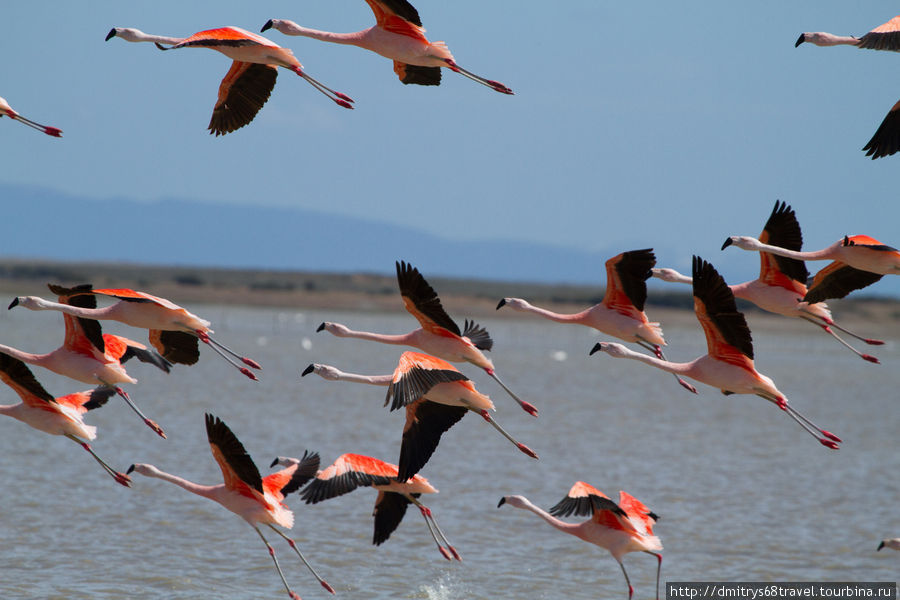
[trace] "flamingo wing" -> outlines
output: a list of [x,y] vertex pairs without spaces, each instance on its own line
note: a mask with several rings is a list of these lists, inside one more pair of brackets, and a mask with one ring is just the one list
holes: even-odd
[[[374,508],[374,527],[373,544],[380,545],[388,539],[393,531],[397,528],[405,515],[408,505],[412,502],[400,493],[385,491],[379,491]],[[410,495],[418,497],[419,493]]]
[[277,67],[273,65],[234,61],[230,69],[220,84],[217,101],[214,108],[208,128],[211,134],[218,136],[232,132],[250,123],[269,98],[277,79]]
[[94,289],[91,293],[110,297],[131,302],[146,303],[154,303],[166,308],[173,310],[184,310],[180,306],[166,299],[155,296],[148,293],[125,288],[119,288],[117,289]]
[[[793,209],[784,202],[777,201],[759,238],[760,242],[794,251],[801,251],[803,242],[802,232]],[[784,287],[782,277],[786,276],[796,282],[805,285],[809,275],[805,262],[801,260],[778,256],[765,252],[759,252],[761,265],[759,279],[770,285],[777,285]]]
[[229,490],[240,491],[248,487],[263,496],[264,493],[261,476],[256,466],[241,443],[226,424],[217,417],[207,413],[205,417],[207,434],[212,453],[222,472],[225,485]]
[[315,476],[319,468],[320,460],[319,453],[304,451],[303,457],[297,463],[280,470],[267,476],[262,479],[262,485],[264,490],[280,501],[287,495],[299,489]]
[[421,400],[406,406],[407,416],[402,438],[397,480],[401,482],[405,482],[417,473],[427,462],[435,450],[443,433],[460,420],[466,413],[468,409],[464,407],[448,406],[425,400]]
[[598,524],[614,529],[631,532],[636,532],[634,526],[628,519],[628,515],[623,509],[607,496],[589,484],[581,481],[575,483],[566,496],[558,503],[549,509],[550,515],[566,517],[574,514],[578,516],[591,515],[591,519]]
[[738,311],[732,291],[712,265],[695,255],[692,263],[693,289],[695,312],[706,336],[709,354],[719,359],[740,366],[752,368],[753,351],[751,334],[744,315]]
[[873,160],[878,158],[895,154],[900,148],[900,100],[893,105],[872,137],[862,150],[866,152],[866,156],[870,156]]
[[194,335],[179,331],[151,330],[149,332],[149,341],[165,360],[175,364],[193,365],[199,361],[199,339]]
[[842,242],[842,246],[861,246],[872,250],[890,252],[900,252],[896,248],[883,244],[879,241],[867,235],[855,235],[851,236],[845,236]]
[[36,379],[26,364],[22,361],[6,354],[0,353],[0,379],[14,390],[20,397],[24,403],[34,408],[53,410],[56,404],[54,397],[46,391]]
[[317,474],[315,478],[304,490],[301,497],[307,504],[312,504],[351,492],[359,487],[378,485],[387,485],[396,480],[398,470],[396,466],[371,457],[355,454],[343,454],[330,466]]
[[[641,502],[634,497],[623,491],[619,491],[619,506],[627,513],[629,517],[639,530],[643,529],[642,533],[648,535],[652,535],[652,527],[660,517],[653,512]],[[637,523],[633,522],[637,519]]]
[[[71,316],[64,313],[65,335],[64,347],[81,354],[94,355],[96,351],[104,355],[106,351],[101,325],[95,320]],[[58,294],[58,302],[82,308],[95,309],[97,306],[96,299],[91,293],[92,288],[91,284],[85,284],[71,288],[62,288],[66,293]]]
[[99,408],[106,404],[110,398],[117,394],[115,388],[106,386],[101,386],[91,390],[70,394],[56,398],[57,403],[69,405],[81,414],[94,409]]
[[857,269],[839,261],[834,261],[822,269],[814,276],[813,281],[802,301],[810,303],[820,302],[832,298],[843,298],[851,292],[869,286],[882,278],[881,274],[874,273]]
[[422,327],[428,331],[440,335],[445,335],[447,331],[458,337],[462,335],[458,326],[445,311],[436,292],[428,283],[416,268],[402,261],[395,262],[399,288],[406,308],[419,322]]
[[105,345],[110,356],[117,359],[123,364],[132,358],[137,358],[139,361],[153,365],[167,373],[171,370],[172,363],[156,352],[148,349],[145,345],[127,338],[110,334],[103,334]]
[[390,402],[392,411],[411,404],[423,397],[437,384],[449,382],[468,381],[468,378],[451,365],[442,359],[425,354],[413,352],[404,352],[399,362],[387,391],[385,406]]
[[896,16],[887,22],[879,26],[862,36],[857,43],[857,47],[865,49],[900,51],[900,16]]
[[441,67],[432,67],[413,65],[394,60],[394,71],[397,75],[402,83],[406,84],[429,85],[435,86],[440,85],[441,79]]
[[275,47],[279,47],[274,42],[254,33],[237,27],[227,26],[198,32],[186,38],[177,44],[167,47],[156,44],[160,49],[165,50],[186,47],[211,47],[224,46],[235,47],[261,45]]
[[646,281],[652,274],[651,268],[656,265],[656,259],[652,249],[641,249],[622,253],[606,261],[607,285],[603,303],[607,307],[629,315],[635,309],[639,312],[643,312],[647,294]]
[[389,32],[428,42],[424,34],[424,29],[417,11],[407,0],[366,0],[375,15],[377,26]]

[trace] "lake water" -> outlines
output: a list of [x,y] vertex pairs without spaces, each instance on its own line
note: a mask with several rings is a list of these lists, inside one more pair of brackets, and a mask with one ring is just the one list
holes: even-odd
[[[522,494],[546,509],[561,499],[575,480],[585,480],[614,498],[624,488],[661,516],[655,529],[664,544],[662,580],[812,581],[895,580],[900,572],[900,553],[874,550],[881,538],[900,536],[900,472],[898,391],[900,351],[896,342],[872,350],[884,364],[865,364],[810,325],[784,320],[784,328],[755,333],[756,367],[774,379],[798,410],[845,440],[840,451],[828,451],[772,405],[754,396],[725,396],[703,385],[695,396],[680,388],[671,376],[641,364],[587,353],[601,335],[588,329],[531,319],[482,319],[496,341],[492,357],[504,382],[540,409],[539,419],[526,414],[479,368],[459,367],[497,404],[497,421],[541,456],[539,462],[526,457],[473,414],[450,429],[422,472],[441,493],[423,498],[464,561],[450,563],[440,557],[417,510],[412,510],[384,546],[372,546],[374,491],[365,489],[310,507],[293,494],[287,501],[297,517],[293,533],[305,555],[344,599],[625,598],[621,569],[606,551],[554,530],[530,512],[496,504],[502,495]],[[117,599],[270,598],[287,597],[264,547],[248,524],[216,504],[161,481],[134,475],[131,490],[115,484],[82,449],[64,438],[47,436],[11,419],[1,419],[0,598]],[[320,452],[323,466],[349,451],[397,462],[403,416],[383,408],[385,389],[299,376],[309,362],[329,363],[352,373],[391,373],[402,348],[314,333],[321,320],[339,321],[355,329],[401,334],[415,325],[409,315],[272,310],[196,305],[194,311],[212,320],[219,339],[263,364],[259,384],[244,378],[205,347],[198,365],[175,368],[170,376],[134,361],[127,368],[141,382],[128,388],[135,401],[168,432],[169,440],[158,438],[117,398],[87,417],[99,430],[93,449],[118,469],[142,461],[203,484],[221,483],[221,475],[207,445],[203,414],[208,411],[222,418],[239,437],[265,476],[275,455],[300,456],[305,448]],[[29,351],[46,351],[60,344],[61,316],[18,309],[0,314],[0,341]],[[671,360],[688,360],[705,352],[704,336],[693,318],[665,324]],[[291,587],[306,599],[329,597],[278,536],[268,532]],[[653,598],[656,560],[639,552],[624,559],[638,598]],[[35,373],[54,396],[85,388],[35,367]],[[109,324],[106,330],[145,341],[144,333]],[[19,400],[5,387],[0,402]],[[879,334],[873,322],[866,334]]]

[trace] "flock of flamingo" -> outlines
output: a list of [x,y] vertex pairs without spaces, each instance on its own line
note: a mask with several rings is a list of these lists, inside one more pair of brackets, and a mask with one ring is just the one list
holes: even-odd
[[[81,445],[118,484],[132,486],[131,473],[161,479],[219,503],[248,522],[264,542],[288,596],[297,599],[260,524],[280,535],[326,590],[335,592],[304,557],[295,541],[278,528],[291,529],[295,519],[284,498],[295,491],[310,505],[365,487],[376,489],[373,544],[382,545],[398,527],[410,503],[418,509],[441,555],[448,560],[462,560],[420,497],[438,491],[419,473],[437,450],[442,435],[471,411],[477,414],[526,456],[538,460],[538,455],[497,423],[494,403],[451,363],[470,363],[482,369],[526,412],[537,418],[539,408],[518,396],[501,380],[486,353],[494,344],[486,328],[466,319],[462,328],[445,312],[437,293],[416,268],[400,260],[395,269],[402,302],[420,326],[406,334],[391,335],[353,330],[342,324],[326,321],[317,328],[335,336],[417,348],[400,354],[394,373],[375,375],[350,374],[328,364],[312,363],[301,374],[386,387],[385,406],[406,412],[397,464],[348,452],[321,470],[319,454],[307,450],[301,458],[278,456],[270,466],[280,468],[264,478],[232,430],[215,415],[206,414],[207,439],[224,478],[220,485],[200,485],[146,464],[133,464],[122,474],[97,455],[89,443],[96,438],[96,428],[85,423],[84,414],[119,395],[159,437],[167,437],[159,424],[145,416],[121,385],[136,382],[125,370],[124,363],[134,357],[168,372],[174,364],[197,364],[201,342],[253,381],[261,365],[213,339],[210,322],[165,299],[131,289],[95,289],[89,283],[69,288],[50,284],[56,302],[33,296],[17,296],[9,306],[62,312],[65,328],[62,346],[41,355],[0,344],[0,377],[22,399],[20,404],[0,406],[0,412],[45,433],[64,436]],[[767,311],[810,322],[868,363],[879,359],[854,347],[843,335],[872,346],[884,342],[854,333],[835,322],[825,302],[873,284],[886,274],[900,274],[900,251],[864,235],[845,236],[823,250],[802,252],[802,233],[793,208],[777,201],[759,237],[731,236],[722,244],[760,253],[760,276],[752,281],[729,286],[711,263],[695,255],[690,276],[657,266],[652,248],[626,251],[606,261],[607,283],[603,302],[576,314],[559,314],[517,298],[502,298],[496,307],[533,314],[556,322],[583,325],[644,350],[633,350],[618,342],[598,342],[589,352],[638,361],[672,374],[682,388],[697,394],[691,379],[729,394],[754,394],[772,403],[827,449],[838,450],[842,440],[798,411],[772,379],[756,370],[751,333],[734,299],[745,299]],[[294,72],[341,107],[352,109],[354,100],[310,77],[290,50],[237,26],[211,29],[183,38],[149,35],[136,29],[115,27],[106,35],[132,42],[154,42],[160,50],[207,46],[234,60],[220,87],[208,130],[217,137],[249,124],[270,96],[280,66]],[[663,546],[652,530],[659,516],[623,490],[615,501],[588,483],[577,481],[558,504],[545,511],[518,494],[503,496],[499,503],[531,511],[556,528],[609,551],[622,569],[630,599],[634,591],[622,559],[629,552],[645,552],[657,557],[657,599]],[[512,89],[459,67],[444,42],[428,42],[417,11],[405,0],[366,0],[376,16],[375,27],[347,35],[309,29],[287,20],[271,19],[261,29],[357,46],[393,59],[395,72],[404,84],[439,85],[443,67],[506,95]],[[689,362],[672,362],[662,353],[666,343],[660,323],[650,321],[644,311],[649,277],[692,285],[695,313],[707,340],[707,353]],[[900,50],[899,16],[859,38],[804,32],[798,41],[822,45],[845,44],[880,50]],[[900,103],[896,104],[865,149],[874,158],[894,154],[900,145]],[[95,388],[57,397],[45,390],[27,365],[39,366]],[[111,320],[148,331],[149,345],[102,331],[100,321]],[[63,132],[22,117],[0,97],[0,113],[57,138]],[[810,280],[805,261],[832,261]],[[573,514],[590,518],[576,525],[559,519]],[[886,539],[878,546],[900,550],[900,539]],[[98,308],[98,296],[112,303]]]

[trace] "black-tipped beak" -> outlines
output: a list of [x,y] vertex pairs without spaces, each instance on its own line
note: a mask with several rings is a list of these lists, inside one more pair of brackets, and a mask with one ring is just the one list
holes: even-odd
[[270,18],[264,25],[261,29],[260,32],[264,32],[269,29],[273,27],[273,22]]
[[501,498],[497,506],[498,508],[502,506],[506,501],[506,497],[501,497]]
[[593,347],[589,353],[589,355],[592,355],[597,352],[602,350],[602,347],[600,343],[596,343]]
[[325,322],[324,322],[320,324],[316,330],[316,332],[321,332],[325,327]]
[[505,298],[500,300],[496,307],[496,310],[498,310],[502,307],[505,306],[506,302]]
[[112,28],[106,36],[104,41],[108,41],[111,39],[116,36],[116,28]]
[[7,310],[11,309],[19,304],[19,300],[17,296],[9,305]]
[[270,468],[275,467],[278,463],[279,460],[277,456],[272,462],[270,465]]
[[127,469],[126,474],[129,474],[133,472],[135,468],[135,465],[133,464]]
[[795,48],[805,42],[805,33],[801,33],[796,42],[795,43]]
[[314,372],[314,364],[311,364],[302,372],[301,377],[303,377],[309,374]]
[[721,247],[721,249],[719,250],[724,250],[725,248],[733,244],[731,237],[727,238]]
[[884,546],[885,548],[885,543],[882,541],[879,545],[876,551],[880,551]]

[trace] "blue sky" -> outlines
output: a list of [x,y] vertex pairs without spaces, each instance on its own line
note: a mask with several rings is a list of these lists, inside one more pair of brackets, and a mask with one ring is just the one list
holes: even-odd
[[[900,209],[895,192],[900,155],[871,162],[860,150],[900,95],[900,59],[892,53],[792,45],[802,30],[860,35],[896,15],[896,5],[887,2],[801,1],[646,3],[571,0],[554,5],[506,0],[415,1],[431,40],[445,40],[461,66],[509,85],[517,95],[504,96],[447,71],[439,88],[400,85],[389,60],[365,51],[267,31],[269,39],[292,49],[311,75],[357,100],[354,112],[338,108],[295,75],[282,69],[270,100],[250,126],[218,139],[205,131],[228,58],[203,48],[163,53],[150,45],[103,39],[111,26],[135,27],[154,34],[180,36],[227,24],[257,31],[268,18],[286,18],[320,30],[355,31],[372,25],[372,13],[362,0],[136,2],[35,0],[5,5],[1,96],[26,117],[64,129],[59,141],[3,119],[0,123],[0,182],[45,186],[92,198],[120,198],[147,201],[175,197],[227,203],[308,208],[405,225],[459,239],[520,239],[587,249],[658,246],[673,249],[663,262],[686,270],[693,252],[714,261],[727,234],[757,235],[777,198],[797,210],[808,250],[822,247],[846,234],[863,233],[900,247]],[[748,254],[746,271],[726,278],[752,277],[758,262]],[[103,215],[85,215],[84,227],[101,225]],[[880,282],[881,290],[900,293],[894,282]],[[108,232],[106,239],[131,236],[135,232]],[[215,227],[213,214],[197,227]]]

